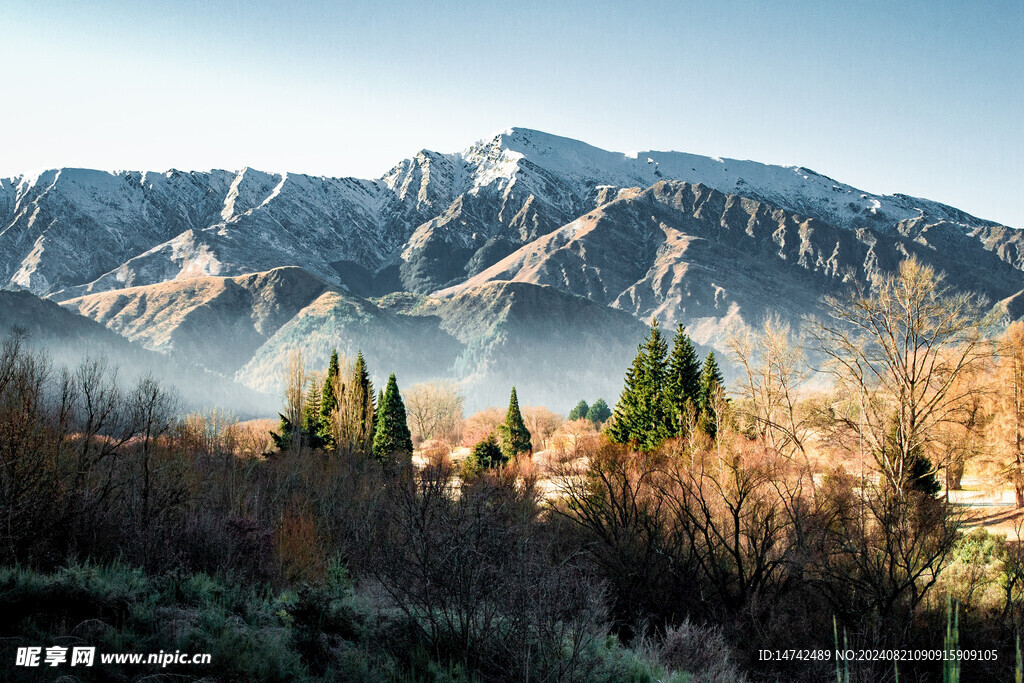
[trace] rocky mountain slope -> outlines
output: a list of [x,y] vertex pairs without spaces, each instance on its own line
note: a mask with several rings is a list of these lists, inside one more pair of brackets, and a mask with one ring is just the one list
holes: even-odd
[[[0,287],[24,289],[62,303],[153,350],[180,355],[254,387],[270,389],[289,349],[300,347],[316,362],[334,346],[368,352],[380,368],[401,368],[408,377],[452,376],[483,400],[534,369],[537,391],[554,397],[555,383],[574,376],[587,384],[619,379],[641,333],[640,321],[684,322],[700,342],[719,345],[724,328],[736,321],[755,322],[771,310],[792,319],[817,310],[821,295],[869,283],[911,253],[947,273],[949,284],[1003,302],[1012,316],[1024,310],[1024,233],[933,201],[906,196],[870,194],[807,169],[670,152],[615,153],[538,131],[514,127],[452,154],[421,151],[373,181],[243,171],[109,173],[68,168],[0,181]],[[612,337],[607,354],[558,372],[571,357],[553,347],[574,343],[601,347],[602,334]],[[563,386],[560,404],[593,391]],[[552,366],[536,354],[552,352]]]
[[701,184],[662,181],[645,190],[619,192],[617,198],[525,246],[461,284],[438,293],[451,296],[488,282],[519,282],[547,285],[630,313],[643,321],[653,317],[670,324],[685,323],[697,341],[713,343],[733,321],[757,322],[773,310],[795,317],[816,312],[821,294],[836,294],[853,282],[865,283],[893,268],[911,254],[950,274],[959,287],[982,293],[993,303],[1017,294],[1024,285],[1022,274],[1012,265],[995,257],[982,243],[946,221],[922,227],[914,221],[902,222],[893,230],[878,232],[865,228],[849,230],[734,194],[725,194]]
[[0,340],[16,330],[24,332],[28,347],[47,354],[52,372],[59,372],[63,368],[73,369],[84,360],[97,359],[105,361],[111,369],[115,369],[125,385],[130,385],[143,376],[152,376],[176,394],[184,411],[204,411],[219,407],[228,408],[241,418],[271,414],[278,404],[277,396],[265,394],[235,383],[222,375],[208,371],[186,359],[166,356],[140,347],[102,325],[24,291],[0,291]]
[[0,180],[0,283],[63,299],[85,294],[202,275],[231,276],[296,264],[334,283],[359,287],[376,278],[376,290],[427,292],[465,280],[525,244],[573,220],[612,197],[618,188],[647,188],[662,180],[677,180],[756,200],[845,229],[868,229],[881,233],[946,223],[958,228],[1019,269],[1023,264],[1018,232],[935,202],[900,195],[882,196],[861,191],[808,170],[671,152],[643,152],[632,155],[603,151],[585,143],[516,127],[479,142],[454,155],[423,151],[395,166],[379,180],[365,180],[243,171],[111,173],[74,169],[48,171],[37,176]]
[[64,306],[98,322],[148,349],[171,354],[199,363],[213,371],[230,376],[249,360],[258,348],[281,327],[328,289],[331,285],[300,268],[286,267],[260,273],[231,277],[198,277],[87,295],[62,302]]
[[616,396],[620,388],[621,372],[629,363],[644,332],[644,326],[629,315],[562,292],[551,287],[516,283],[487,283],[445,298],[398,293],[369,302],[342,291],[328,291],[278,330],[237,374],[236,379],[258,390],[276,390],[291,350],[302,349],[305,364],[312,368],[325,368],[332,347],[353,359],[361,349],[378,386],[392,370],[404,385],[444,377],[460,380],[470,406],[502,405],[512,385],[516,385],[525,402],[567,409],[572,396],[584,392]]

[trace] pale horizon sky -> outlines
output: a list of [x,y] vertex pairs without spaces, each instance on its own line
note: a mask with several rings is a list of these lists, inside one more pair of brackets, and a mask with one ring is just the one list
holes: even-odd
[[6,68],[0,123],[6,135],[0,150],[0,178],[61,166],[141,170],[241,168],[374,178],[421,148],[451,153],[510,125],[534,128],[616,151],[671,150],[806,167],[874,193],[902,192],[945,202],[979,216],[1024,229],[1024,4],[1015,0],[749,3],[740,1],[643,4],[569,1],[559,3],[379,2],[375,3],[287,2],[105,0],[45,3],[5,0],[0,13],[0,55]]

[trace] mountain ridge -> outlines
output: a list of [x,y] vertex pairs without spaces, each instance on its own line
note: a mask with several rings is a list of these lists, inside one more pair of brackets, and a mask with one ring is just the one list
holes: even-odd
[[[509,128],[453,154],[422,151],[373,180],[258,171],[247,167],[237,171],[104,172],[85,169],[61,169],[0,180],[0,255],[2,285],[60,298],[195,275],[236,275],[296,264],[340,284],[344,281],[332,263],[349,263],[372,272],[391,267],[402,271],[401,287],[425,293],[455,283],[476,254],[482,254],[473,267],[490,266],[487,250],[508,251],[568,223],[597,205],[606,188],[648,187],[662,180],[677,180],[759,200],[848,229],[866,227],[885,233],[908,221],[957,223],[1000,249],[1012,229],[931,200],[864,192],[801,167],[787,167],[676,152],[611,153],[575,140],[522,128]],[[459,250],[458,264],[440,263],[436,251]],[[87,255],[78,249],[86,233],[91,245]],[[1019,247],[1010,258],[1020,269]]]
[[511,382],[557,406],[597,392],[611,398],[648,321],[685,325],[698,343],[721,350],[728,328],[777,313],[793,323],[820,312],[820,297],[871,284],[911,255],[945,273],[953,288],[983,294],[1013,318],[1024,311],[1024,231],[979,218],[941,203],[900,194],[874,195],[806,169],[674,152],[613,153],[573,139],[512,127],[451,154],[422,150],[371,180],[256,171],[150,172],[61,169],[0,181],[0,288],[27,289],[101,323],[148,349],[182,356],[257,390],[273,391],[288,352],[303,349],[314,368],[335,345],[350,355],[362,348],[376,367],[400,370],[404,382],[443,377],[461,381],[474,402],[498,401]]

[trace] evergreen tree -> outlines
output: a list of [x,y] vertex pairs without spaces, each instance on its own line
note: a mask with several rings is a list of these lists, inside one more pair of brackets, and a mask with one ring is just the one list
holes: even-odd
[[651,329],[626,375],[626,385],[615,410],[613,423],[608,431],[609,438],[615,442],[632,444],[644,451],[654,450],[670,433],[664,390],[667,368],[667,345],[661,334],[657,321],[652,321]]
[[320,413],[324,421],[329,421],[333,412],[337,409],[338,403],[338,399],[337,395],[340,388],[340,374],[339,359],[337,349],[333,349],[330,358],[328,370],[323,386],[321,400]]
[[646,363],[646,352],[644,344],[640,344],[635,357],[626,372],[623,390],[614,410],[612,424],[606,429],[608,437],[611,441],[624,444],[635,443],[639,441],[638,435],[640,431],[640,393],[643,374]]
[[711,438],[716,438],[717,409],[715,405],[716,396],[720,389],[724,390],[724,379],[712,351],[708,355],[702,368],[700,385],[699,400],[700,426]]
[[519,407],[515,386],[511,393],[509,405],[504,423],[497,428],[501,437],[501,443],[502,451],[507,459],[511,459],[526,451],[532,453],[531,435],[526,427]]
[[688,410],[697,411],[700,400],[701,376],[701,364],[690,338],[686,333],[683,325],[679,323],[674,337],[672,353],[669,357],[665,390],[665,397],[670,423],[670,431],[673,436],[685,435],[685,416]]
[[338,395],[344,388],[340,374],[339,359],[337,350],[333,349],[330,359],[327,374],[324,380],[320,398],[319,415],[316,436],[325,448],[334,448],[334,424],[335,414],[338,409]]
[[483,468],[493,468],[500,467],[507,463],[508,459],[499,446],[492,432],[479,442],[475,444],[470,454],[471,466],[472,469]]
[[[360,428],[369,434],[375,434],[375,410],[373,389],[364,357],[360,349],[353,367],[353,384],[359,392],[359,399],[362,406],[359,417],[360,421]],[[378,404],[383,400],[381,395]]]
[[716,389],[724,387],[724,379],[720,370],[712,350],[705,360],[701,371],[699,395],[699,408],[703,411],[713,407],[713,403]]
[[322,400],[321,386],[312,381],[307,392],[304,404],[302,423],[302,435],[303,443],[312,449],[324,449],[329,439],[329,435],[325,438],[324,422],[321,414]]
[[610,409],[603,398],[598,398],[589,408],[586,414],[587,418],[596,425],[602,424],[610,418],[612,414]]
[[587,417],[590,408],[585,400],[580,400],[570,412],[568,416],[568,420],[572,421]]
[[315,431],[318,427],[321,402],[322,401],[321,388],[315,381],[310,381],[305,397],[303,411],[302,427],[305,432],[309,433]]
[[411,456],[413,449],[410,431],[408,427],[405,407],[400,394],[394,373],[390,374],[387,385],[377,409],[378,415],[372,446],[373,455],[383,463],[388,463],[397,455]]
[[284,415],[279,412],[280,422],[279,428],[277,432],[272,431],[270,432],[274,445],[279,451],[284,452],[290,449],[293,437],[294,427],[289,419]]

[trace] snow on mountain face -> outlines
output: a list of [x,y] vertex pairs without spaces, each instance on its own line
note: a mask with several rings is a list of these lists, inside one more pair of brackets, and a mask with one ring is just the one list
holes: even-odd
[[571,139],[522,128],[512,128],[498,134],[488,143],[507,151],[508,155],[528,160],[539,167],[582,188],[599,182],[620,187],[648,187],[661,180],[678,180],[693,184],[702,184],[725,194],[734,194],[762,200],[779,207],[844,228],[891,229],[899,222],[924,216],[932,222],[942,220],[971,227],[996,225],[940,203],[899,194],[890,196],[868,193],[805,168],[769,165],[756,162],[702,156],[679,152],[646,151],[624,154],[606,151]]
[[760,201],[843,229],[925,235],[934,224],[966,233],[1018,269],[1024,267],[1019,233],[944,205],[903,195],[883,196],[864,192],[805,169],[669,152],[614,153],[570,139],[514,127],[450,155],[423,150],[375,181],[266,173],[247,168],[239,172],[109,173],[76,169],[51,170],[37,176],[0,180],[0,286],[23,288],[59,298],[196,276],[230,276],[296,264],[334,283],[348,283],[394,269],[382,286],[427,292],[462,282],[528,243],[550,233],[618,195],[622,188],[647,188],[662,180],[677,180]]
[[[445,198],[453,201],[442,213],[419,226],[401,251],[402,286],[410,291],[427,292],[449,287],[472,277],[521,246],[547,234],[588,211],[616,197],[621,188],[646,188],[664,180],[677,180],[752,199],[849,231],[868,229],[879,234],[921,232],[935,224],[973,235],[1002,259],[1021,269],[1018,232],[938,203],[902,195],[885,196],[864,192],[802,167],[771,166],[750,161],[703,157],[679,152],[643,152],[632,154],[609,152],[574,140],[527,129],[513,128],[476,143],[458,155],[417,155],[421,166],[443,167],[443,190],[432,199],[432,207],[439,207]],[[428,175],[421,172],[417,178],[421,197]],[[407,168],[401,166],[391,173],[398,175]]]
[[733,322],[756,323],[773,310],[798,323],[802,315],[818,313],[821,294],[839,294],[851,283],[867,284],[911,254],[949,275],[946,282],[959,289],[984,294],[993,302],[1012,297],[1024,287],[1024,275],[961,228],[942,221],[914,231],[902,223],[899,230],[880,233],[868,229],[848,230],[749,198],[724,194],[702,184],[662,181],[642,191],[619,193],[615,199],[519,249],[464,282],[435,294],[446,298],[488,283],[513,282],[550,287],[628,312],[641,320],[657,318],[668,327],[680,322],[688,326],[697,341],[713,344]]
[[117,174],[78,169],[63,169],[43,173],[33,178],[13,179],[0,185],[4,200],[0,201],[0,277],[7,284],[43,293],[64,282],[88,281],[143,251],[186,230],[209,225],[219,208],[231,177],[223,171],[204,174],[172,172],[157,174],[136,172]]
[[139,173],[64,169],[0,181],[0,286],[43,294],[150,348],[201,360],[208,368],[260,387],[273,380],[291,347],[323,360],[334,346],[366,351],[376,367],[401,370],[403,381],[442,375],[469,382],[471,399],[484,403],[506,394],[509,382],[521,380],[533,399],[569,406],[589,386],[613,396],[621,373],[651,316],[666,324],[685,323],[695,339],[715,346],[725,326],[775,311],[792,321],[818,310],[821,295],[868,282],[911,254],[947,273],[952,287],[982,293],[1019,315],[1024,309],[1024,232],[977,218],[933,201],[866,193],[805,169],[668,152],[614,153],[562,137],[514,127],[449,155],[423,150],[375,180],[242,171]]
[[6,285],[61,297],[203,275],[235,275],[298,263],[331,280],[339,277],[331,262],[348,260],[378,265],[404,236],[404,226],[396,231],[380,220],[391,197],[377,182],[265,173],[246,168],[237,173],[216,170],[206,173],[112,173],[66,169],[0,183],[0,277]]

